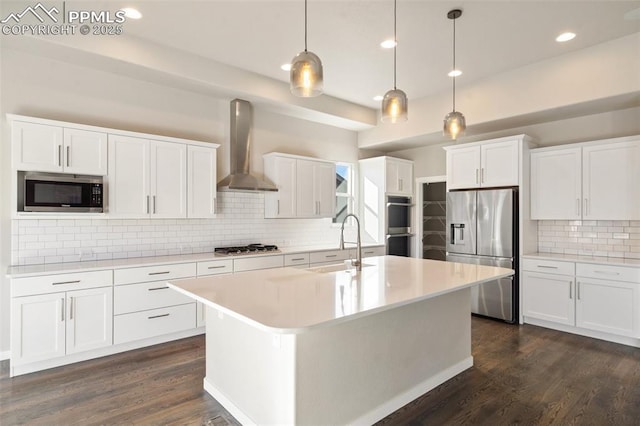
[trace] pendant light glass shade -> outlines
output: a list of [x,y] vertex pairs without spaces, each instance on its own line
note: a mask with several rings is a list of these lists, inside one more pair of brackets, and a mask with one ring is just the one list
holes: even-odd
[[406,93],[396,88],[396,72],[397,68],[396,63],[397,35],[396,27],[397,25],[397,1],[394,0],[394,84],[394,88],[385,94],[382,101],[381,116],[381,121],[384,123],[395,123],[407,121],[408,117],[408,99]]
[[443,134],[448,137],[454,140],[459,136],[465,135],[464,134],[466,127],[465,117],[461,112],[457,111],[452,111],[446,115],[444,121],[444,125]]
[[[455,140],[459,136],[464,135],[466,128],[466,121],[464,115],[460,112],[455,110],[455,83],[456,75],[452,76],[453,82],[453,89],[452,93],[453,101],[453,110],[445,116],[444,122],[443,135]],[[456,70],[455,61],[455,49],[456,45],[455,41],[455,20],[462,15],[462,11],[458,9],[455,9],[448,12],[447,17],[453,21],[453,70]]]
[[381,121],[387,123],[395,123],[405,121],[408,119],[408,102],[407,95],[402,90],[396,89],[392,89],[385,94],[382,103],[382,114]]
[[301,97],[315,97],[321,95],[323,90],[323,70],[320,58],[315,54],[307,50],[307,0],[305,0],[304,41],[305,49],[294,57],[291,64],[290,75],[290,90],[293,95]]
[[323,70],[320,58],[314,53],[305,50],[294,57],[291,64],[290,77],[290,89],[292,94],[302,97],[314,97],[322,94],[323,88]]

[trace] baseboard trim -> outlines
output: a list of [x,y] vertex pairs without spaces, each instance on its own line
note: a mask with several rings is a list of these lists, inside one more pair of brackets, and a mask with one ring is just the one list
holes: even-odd
[[591,330],[581,328],[552,322],[529,317],[525,317],[523,321],[527,324],[547,328],[578,335],[616,343],[640,348],[640,339],[636,338],[622,336]]

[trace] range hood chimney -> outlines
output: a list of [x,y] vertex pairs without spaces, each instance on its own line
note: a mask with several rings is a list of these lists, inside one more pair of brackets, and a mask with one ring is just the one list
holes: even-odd
[[251,135],[252,115],[252,105],[247,101],[239,99],[233,99],[230,104],[230,174],[218,183],[218,190],[243,191],[278,191],[277,186],[256,177],[250,174]]

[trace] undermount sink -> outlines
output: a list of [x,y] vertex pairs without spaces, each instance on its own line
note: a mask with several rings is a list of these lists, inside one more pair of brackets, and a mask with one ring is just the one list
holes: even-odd
[[[349,272],[353,269],[355,272],[355,267],[352,269],[347,269],[344,263],[337,263],[339,264],[324,265],[315,267],[307,268],[308,271],[319,273],[327,273],[343,271],[344,272]],[[364,268],[373,266],[375,265],[363,263],[362,266]]]

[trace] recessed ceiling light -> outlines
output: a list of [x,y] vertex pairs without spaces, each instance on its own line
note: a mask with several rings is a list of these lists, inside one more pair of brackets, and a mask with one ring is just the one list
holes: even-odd
[[462,73],[462,71],[457,69],[454,69],[448,73],[448,76],[452,77],[456,77],[461,75]]
[[128,18],[133,19],[139,19],[143,16],[142,15],[137,9],[131,8],[124,8],[120,10],[122,10],[125,12],[125,16]]
[[576,37],[576,34],[571,32],[566,32],[557,36],[556,39],[557,42],[564,42],[569,41]]
[[376,101],[381,101],[383,100],[383,96],[381,95],[377,95],[373,97],[373,100]]
[[286,63],[282,65],[281,66],[280,68],[285,71],[290,71],[291,69],[291,65],[290,63]]
[[380,46],[384,48],[389,49],[394,48],[396,45],[396,41],[392,39],[388,39],[380,43]]

